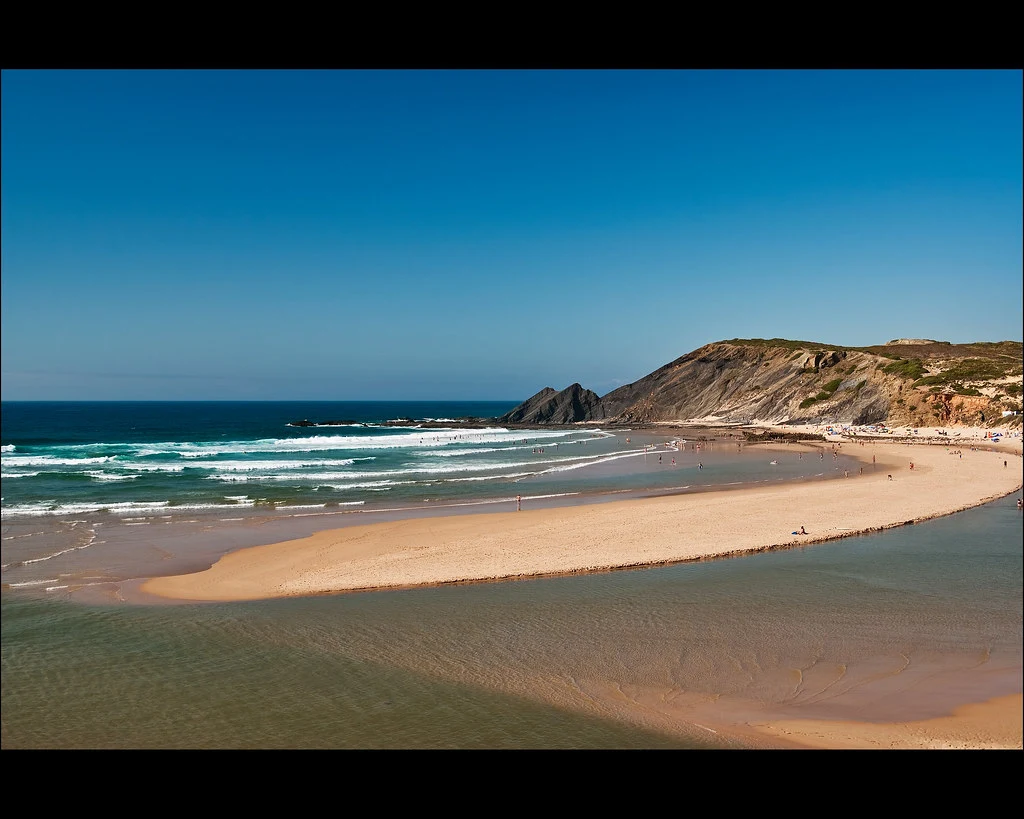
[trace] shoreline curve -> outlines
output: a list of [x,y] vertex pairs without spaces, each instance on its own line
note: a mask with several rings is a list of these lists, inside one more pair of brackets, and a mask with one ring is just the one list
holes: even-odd
[[[137,588],[146,596],[176,602],[221,602],[514,580],[654,567],[820,544],[947,516],[1009,495],[1022,489],[1020,444],[1007,450],[973,449],[973,442],[960,442],[967,450],[920,442],[843,440],[841,452],[864,463],[863,473],[814,482],[724,489],[698,493],[611,501],[599,504],[377,522],[321,531],[300,539],[242,549],[226,555],[202,572],[145,579]],[[752,444],[756,447],[794,452],[794,444]],[[1012,453],[1015,464],[1003,466]],[[808,534],[795,535],[803,525]]]

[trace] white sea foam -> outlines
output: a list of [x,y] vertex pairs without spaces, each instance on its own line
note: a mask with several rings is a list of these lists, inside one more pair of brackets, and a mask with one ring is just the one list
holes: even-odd
[[84,542],[56,552],[36,558],[22,561],[21,565],[28,565],[47,561],[69,553],[87,548],[97,541],[97,536],[95,531],[91,531],[88,539]]
[[[351,502],[345,502],[333,504],[329,507],[326,504],[320,507],[315,507],[319,510],[316,512],[301,512],[293,516],[295,517],[312,516],[318,516],[334,514],[338,514],[340,513],[329,511],[335,506],[359,506],[365,503],[362,501],[355,501]],[[289,509],[299,508],[297,507],[291,507]]]
[[515,449],[524,449],[527,447],[508,447],[506,448],[481,448],[431,453],[433,456],[442,457],[465,456],[469,455],[484,454],[496,452],[506,452]]
[[645,454],[644,452],[629,451],[631,452],[619,453],[612,455],[589,459],[584,463],[569,463],[561,464],[542,470],[545,473],[568,471],[608,462],[629,457],[635,457]]
[[229,483],[264,482],[308,482],[313,481],[320,482],[334,480],[342,480],[355,477],[371,477],[381,474],[392,474],[390,473],[346,473],[342,472],[328,473],[270,474],[259,474],[255,475],[243,473],[223,474],[217,474],[206,476],[206,480],[216,480]]
[[442,446],[450,443],[456,432],[439,435],[439,431],[431,430],[430,435],[408,434],[357,436],[314,436],[290,439],[267,439],[252,441],[224,442],[204,444],[167,444],[165,453],[174,453],[186,458],[196,458],[214,455],[253,454],[276,452],[316,452],[336,450],[389,449],[400,449],[421,445],[421,438],[427,439],[432,446]]
[[460,477],[444,479],[448,482],[490,481],[497,480],[505,480],[518,479],[538,474],[540,472],[522,472],[518,473],[513,473],[488,476]]
[[31,532],[15,535],[3,536],[2,540],[12,540],[35,536],[49,533],[45,529],[40,531],[35,532]]
[[145,472],[158,472],[179,473],[186,469],[194,470],[253,471],[263,471],[296,470],[313,467],[336,466],[350,465],[358,461],[372,460],[372,458],[342,458],[340,459],[308,460],[294,460],[290,461],[278,460],[253,461],[235,460],[214,460],[183,463],[179,462],[161,463],[118,463],[116,468]]
[[57,582],[58,578],[54,578],[50,579],[38,580],[13,583],[8,583],[9,587],[13,588],[17,588],[48,584]]
[[169,472],[176,473],[181,472],[186,468],[191,468],[191,464],[171,463],[152,463],[126,462],[117,464],[117,468],[143,472]]
[[7,472],[0,473],[0,479],[12,479],[16,478],[38,476],[36,475],[43,474],[39,471],[32,472],[12,473],[5,473]]
[[24,467],[73,466],[80,466],[92,464],[108,463],[114,460],[116,456],[105,456],[81,458],[64,458],[47,455],[15,455],[0,459],[4,467]]
[[[286,474],[229,474],[221,473],[205,476],[207,480],[217,480],[227,482],[240,482],[298,481],[305,482],[312,481],[325,482],[341,480],[387,478],[412,475],[439,476],[462,473],[483,473],[501,470],[503,473],[487,477],[501,477],[510,470],[536,467],[538,471],[558,471],[586,466],[624,457],[633,457],[645,454],[642,450],[632,450],[607,456],[585,455],[512,461],[489,461],[466,464],[457,463],[410,465],[406,468],[375,471],[329,472],[313,472]],[[538,469],[545,466],[549,468]]]
[[227,508],[225,504],[181,504],[172,506],[169,501],[105,503],[98,502],[88,503],[75,503],[61,504],[54,501],[47,501],[14,505],[0,510],[0,519],[19,516],[31,517],[94,513],[103,512],[118,516],[173,511],[191,511]]
[[97,471],[87,471],[82,473],[96,480],[101,481],[115,482],[133,480],[141,476],[137,474],[131,475],[123,475],[108,473]]
[[[226,455],[292,452],[297,453],[360,449],[398,449],[423,446],[439,447],[468,442],[489,443],[506,443],[528,439],[533,442],[580,438],[615,437],[613,433],[597,429],[574,430],[509,430],[503,427],[491,427],[471,430],[461,429],[424,429],[416,426],[416,432],[364,435],[317,435],[294,438],[259,439],[248,441],[186,442],[151,442],[143,444],[111,443],[77,444],[61,447],[62,452],[109,450],[115,454],[77,458],[63,458],[51,455],[4,456],[3,463],[13,465],[71,465],[106,462],[121,456],[138,458],[165,455],[175,455],[189,459]],[[4,445],[3,453],[14,452],[14,445]]]
[[325,488],[336,490],[365,489],[369,489],[390,488],[395,486],[416,484],[416,481],[404,481],[382,480],[380,481],[375,481],[341,484],[323,484],[314,488],[315,491]]
[[570,441],[560,442],[556,441],[552,444],[548,442],[544,442],[539,446],[535,444],[516,444],[511,446],[469,449],[456,449],[444,451],[438,451],[429,453],[431,457],[454,457],[466,455],[484,454],[496,452],[506,453],[530,450],[536,453],[539,449],[544,450],[553,445],[552,454],[569,450],[559,450],[558,447],[584,443],[586,441]]
[[473,473],[503,471],[489,477],[502,477],[508,470],[542,466],[546,464],[562,464],[579,461],[581,466],[600,461],[597,456],[577,456],[567,458],[509,462],[491,462],[468,464],[417,465],[402,469],[396,469],[371,472],[365,471],[328,473],[262,474],[258,475],[240,474],[217,474],[206,476],[206,479],[230,482],[266,482],[273,481],[294,482],[298,481],[305,482],[312,481],[323,482],[358,479],[391,478],[399,476],[423,475],[432,477],[471,472]]
[[[273,460],[261,461],[213,461],[189,464],[189,468],[217,469],[224,471],[265,471],[274,472],[282,470],[295,470],[316,467],[330,467],[347,466],[355,463],[357,459],[352,458],[342,459],[278,461]],[[364,458],[359,460],[369,460]]]
[[0,446],[0,451],[5,453],[9,452],[13,452],[16,450],[16,446],[12,444],[4,445]]

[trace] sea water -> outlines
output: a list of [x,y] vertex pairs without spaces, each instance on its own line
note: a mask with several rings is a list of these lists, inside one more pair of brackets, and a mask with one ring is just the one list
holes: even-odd
[[[2,406],[2,518],[66,518],[100,512],[120,518],[217,512],[274,511],[352,507],[379,509],[415,502],[505,501],[517,494],[600,492],[628,488],[673,488],[734,480],[748,482],[830,473],[836,464],[745,459],[730,463],[728,479],[709,461],[710,445],[701,458],[683,456],[699,452],[699,441],[677,450],[658,449],[654,440],[625,430],[607,431],[587,424],[541,429],[509,429],[491,421],[476,428],[444,427],[445,419],[498,416],[512,407],[511,402],[353,402],[316,404],[262,403],[4,403]],[[295,426],[309,416],[322,422],[343,415],[345,422]],[[720,448],[718,455],[729,455],[734,448]]]
[[[691,430],[687,436],[604,429],[585,424],[541,429],[509,429],[492,420],[514,407],[514,402],[168,403],[25,403],[2,405],[2,579],[5,587],[54,593],[115,580],[204,569],[228,550],[302,536],[317,530],[398,517],[467,513],[606,501],[628,496],[677,493],[786,481],[831,479],[857,466],[846,456],[794,452],[776,455],[744,445],[739,432],[719,433],[718,441]],[[471,428],[454,422],[468,416],[479,420]]]

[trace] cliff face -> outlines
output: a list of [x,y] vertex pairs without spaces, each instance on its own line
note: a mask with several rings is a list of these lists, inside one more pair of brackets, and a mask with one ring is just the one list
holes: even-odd
[[694,419],[736,423],[765,422],[816,423],[821,421],[860,424],[885,422],[894,425],[934,426],[956,424],[1020,423],[1020,416],[1003,419],[1002,410],[1021,410],[1022,343],[1006,342],[957,345],[923,339],[901,339],[874,347],[830,347],[816,343],[782,340],[736,340],[712,343],[679,358],[653,372],[600,398],[577,383],[559,393],[548,387],[498,421],[509,423],[552,424],[597,421],[613,424],[633,424]]
[[[889,407],[883,387],[884,380],[876,376],[871,357],[835,350],[795,351],[789,348],[713,343],[680,358],[632,384],[613,391],[602,399],[606,413],[617,421],[635,423],[694,418],[743,423],[757,421],[806,423],[826,410],[829,417],[841,417],[859,424],[885,420]],[[800,406],[805,400],[828,391],[805,407]]]

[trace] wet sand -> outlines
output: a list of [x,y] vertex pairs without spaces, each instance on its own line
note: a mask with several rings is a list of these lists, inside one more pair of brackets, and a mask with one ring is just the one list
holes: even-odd
[[987,702],[963,705],[948,716],[925,720],[895,723],[878,723],[805,719],[773,721],[751,725],[758,732],[792,742],[797,746],[820,749],[971,750],[1022,749],[1022,724],[1024,720],[1024,697],[1018,694],[994,699]]

